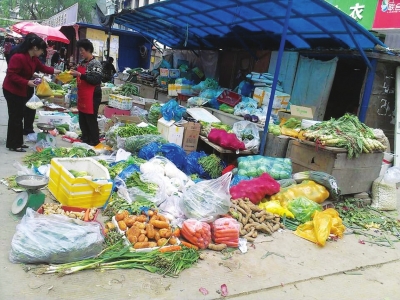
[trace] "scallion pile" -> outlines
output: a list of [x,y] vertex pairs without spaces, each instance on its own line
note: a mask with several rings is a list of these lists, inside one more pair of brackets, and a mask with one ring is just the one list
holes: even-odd
[[185,269],[189,268],[196,263],[199,257],[198,251],[191,248],[184,247],[179,251],[161,253],[158,249],[150,252],[130,252],[131,247],[122,247],[122,241],[105,249],[96,258],[88,259],[70,263],[55,265],[49,265],[45,267],[41,267],[35,270],[35,274],[43,274],[56,273],[62,276],[72,274],[81,271],[91,269],[104,270],[127,269],[141,269],[167,276],[176,277]]
[[357,117],[346,113],[344,116],[336,120],[334,119],[319,123],[307,129],[302,135],[308,140],[314,141],[323,146],[328,146],[342,148],[346,148],[349,158],[357,157],[362,153],[370,153],[376,151],[383,151],[387,148],[383,144],[376,140],[373,131],[369,127],[359,121]]

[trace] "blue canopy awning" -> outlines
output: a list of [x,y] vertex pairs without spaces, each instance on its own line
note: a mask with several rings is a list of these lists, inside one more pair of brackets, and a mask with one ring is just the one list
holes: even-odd
[[[125,10],[115,16],[115,23],[125,26],[172,48],[179,49],[220,49],[239,48],[278,49],[285,22],[288,0],[168,0],[131,10]],[[285,44],[285,49],[373,49],[375,45],[385,46],[381,41],[350,17],[338,9],[323,0],[295,0],[291,9],[290,19]]]

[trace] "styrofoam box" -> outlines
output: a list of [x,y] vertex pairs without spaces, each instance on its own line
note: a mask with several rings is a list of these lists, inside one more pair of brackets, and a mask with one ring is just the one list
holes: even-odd
[[71,121],[71,117],[69,114],[65,113],[58,112],[52,111],[38,111],[38,122],[41,123],[52,123],[56,125],[61,124],[66,124],[70,122]]
[[[103,206],[107,200],[112,190],[112,184],[108,170],[92,158],[54,158],[51,160],[49,181],[48,189],[59,202],[64,205],[87,208]],[[81,177],[75,178],[68,170],[83,171],[88,173],[92,177]]]
[[[256,87],[254,93],[253,98],[258,101],[260,106],[263,105],[268,105],[271,93],[271,88],[267,87]],[[275,91],[274,99],[272,108],[277,109],[286,108],[289,103],[291,95],[287,94],[277,91]]]
[[122,110],[129,110],[132,108],[133,104],[133,100],[131,97],[121,96],[123,95],[110,94],[109,97],[109,101],[108,105],[115,108]]

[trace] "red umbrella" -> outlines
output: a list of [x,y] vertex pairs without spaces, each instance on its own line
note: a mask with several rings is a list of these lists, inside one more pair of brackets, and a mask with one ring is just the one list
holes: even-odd
[[34,33],[40,36],[46,40],[57,41],[67,44],[71,43],[63,33],[58,30],[61,28],[55,28],[48,26],[47,26],[32,22],[21,22],[12,26],[12,30],[18,33],[23,34]]

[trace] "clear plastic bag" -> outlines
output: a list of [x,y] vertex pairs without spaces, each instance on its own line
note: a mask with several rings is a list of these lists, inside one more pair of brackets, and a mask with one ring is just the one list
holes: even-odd
[[133,116],[141,117],[142,118],[146,118],[146,117],[148,114],[147,110],[141,109],[140,107],[133,105],[130,111],[130,115]]
[[260,137],[259,130],[256,124],[253,123],[248,121],[241,121],[234,123],[232,131],[236,134],[237,138],[243,142],[244,142],[246,149],[251,151],[255,153],[258,153],[258,151],[260,143]]
[[211,241],[211,230],[210,225],[204,222],[199,221],[195,219],[186,219],[183,223],[181,230],[181,235],[191,243],[201,249],[206,249]]
[[31,108],[29,109],[35,110],[40,108],[44,106],[43,102],[40,99],[35,93],[36,93],[36,88],[34,88],[34,92],[32,96],[26,104],[26,107]]
[[204,105],[210,101],[210,99],[209,98],[199,97],[192,97],[188,99],[187,103],[187,107],[199,107]]
[[232,173],[230,172],[216,179],[202,181],[186,189],[183,194],[183,205],[186,217],[208,222],[211,222],[219,215],[227,213],[231,204],[230,199],[229,187],[231,181]]
[[388,183],[392,183],[396,184],[400,182],[400,167],[394,166],[395,167],[390,167],[385,174],[383,180]]
[[144,174],[151,173],[149,174],[155,173],[162,174],[162,175],[172,179],[173,178],[177,178],[181,180],[186,184],[189,180],[189,179],[185,173],[184,173],[180,170],[170,161],[167,158],[159,156],[155,156],[155,157],[140,166],[140,171]]
[[175,164],[176,167],[181,170],[185,170],[187,162],[186,161],[186,153],[183,149],[183,148],[173,143],[169,143],[165,144],[160,147],[160,151],[164,157],[165,157]]
[[9,257],[10,261],[14,263],[63,263],[72,262],[94,257],[102,251],[104,239],[102,233],[101,225],[96,222],[85,222],[60,215],[46,215],[40,214],[28,208],[25,215],[17,226],[11,244],[11,251]]
[[140,151],[142,148],[151,143],[154,142],[164,144],[168,142],[162,137],[163,136],[150,134],[146,134],[144,135],[143,135],[128,137],[125,142],[125,150],[126,150],[132,153],[136,153]]

